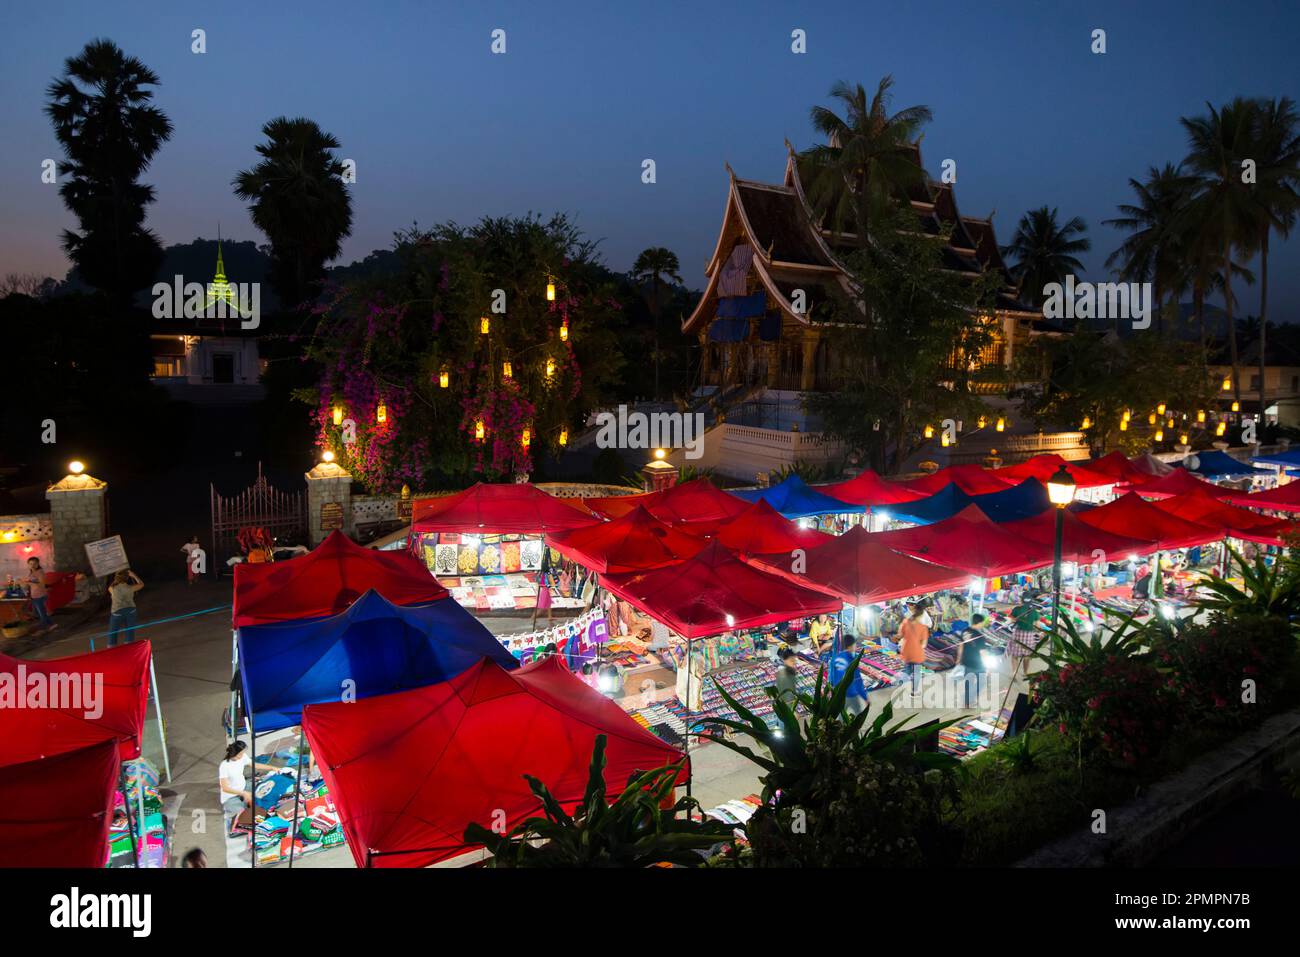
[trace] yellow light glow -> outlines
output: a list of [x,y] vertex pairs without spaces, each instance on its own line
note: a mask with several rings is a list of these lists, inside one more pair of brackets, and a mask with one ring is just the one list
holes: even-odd
[[1172,429],[1175,425],[1175,419],[1171,418],[1167,420],[1166,425],[1167,427]]
[[1159,442],[1163,441],[1164,434],[1162,430],[1157,430],[1154,437],[1155,441]]
[[987,423],[987,420],[985,416],[982,415],[978,417],[977,424],[978,428],[982,429],[986,427]]
[[79,460],[73,460],[68,465],[68,469],[71,474],[78,475],[82,474],[85,469],[84,463]]
[[508,379],[512,378],[512,365],[510,361],[503,361],[502,372],[504,378]]
[[1148,425],[1156,425],[1156,415],[1154,412],[1148,415]]
[[376,421],[379,423],[385,423],[388,417],[386,403],[380,402],[376,409]]
[[555,302],[556,294],[556,288],[554,282],[548,282],[546,288],[546,297],[547,301]]
[[1185,445],[1189,443],[1189,437],[1186,433],[1180,434],[1179,440],[1180,444],[1184,444]]
[[933,438],[934,432],[935,431],[933,426],[927,424],[924,428],[924,436],[927,440]]
[[568,432],[567,428],[562,428],[559,434],[558,443],[562,446],[567,446],[568,438]]
[[569,331],[567,319],[562,322],[559,333],[561,341],[567,341],[569,336]]
[[526,449],[530,446],[531,440],[531,431],[528,427],[522,430],[521,439],[521,446]]
[[485,423],[480,419],[475,421],[475,439],[482,441],[485,437]]
[[1092,424],[1090,417],[1085,415],[1082,421],[1081,428],[1084,430],[1091,428]]
[[1216,427],[1216,435],[1221,436],[1225,434],[1226,430],[1226,422],[1220,421]]
[[950,441],[947,432],[944,432],[941,436],[941,447],[947,448],[950,444]]
[[1003,432],[1005,428],[1005,422],[1004,418],[1000,417],[997,420],[995,428],[997,432]]
[[440,388],[449,388],[449,371],[444,370],[439,373],[439,382]]
[[654,455],[655,459],[659,460],[663,460],[666,456],[666,450],[662,448],[656,448],[654,451]]
[[1231,406],[1231,412],[1240,412],[1240,404],[1238,400],[1234,400]]
[[14,541],[16,538],[16,532],[12,530],[6,530],[1,537],[7,542]]
[[545,366],[545,374],[548,379],[553,378],[555,371],[555,363],[553,359],[547,358]]
[[332,412],[332,420],[334,425],[338,426],[342,424],[344,412],[343,407],[339,405],[334,405]]
[[1131,419],[1131,412],[1126,409],[1123,414],[1122,419],[1125,423],[1129,422]]
[[1129,421],[1128,419],[1122,419],[1119,425],[1120,431],[1127,431],[1128,427]]
[[1205,410],[1198,410],[1197,415],[1197,422],[1202,424],[1206,422],[1206,414]]
[[480,317],[480,334],[487,335],[490,331],[490,319],[487,315]]
[[335,453],[331,450],[326,449],[322,454],[322,461],[329,463],[335,462]]
[[1157,415],[1164,415],[1166,410],[1166,405],[1163,401],[1157,405],[1156,409]]
[[1222,391],[1226,392],[1231,390],[1232,383],[1230,376],[1225,376],[1222,381],[1221,386]]

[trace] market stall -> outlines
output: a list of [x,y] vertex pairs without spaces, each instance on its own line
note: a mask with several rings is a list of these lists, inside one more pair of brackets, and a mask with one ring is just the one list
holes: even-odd
[[545,538],[550,547],[564,556],[600,574],[629,572],[664,566],[692,557],[708,544],[702,537],[664,523],[642,506],[638,506],[615,520],[550,534]]
[[992,471],[975,464],[961,464],[940,469],[928,475],[896,482],[896,484],[903,488],[926,495],[931,495],[951,483],[970,495],[986,494],[999,491],[1012,487],[1018,481],[1007,481]]
[[0,868],[102,868],[108,858],[110,830],[121,765],[117,740],[102,736],[97,742],[61,752],[14,762],[0,761],[0,853]]
[[835,540],[834,536],[786,519],[767,501],[759,500],[733,519],[720,525],[710,536],[712,540],[720,543],[740,556],[782,551],[788,554],[795,549],[809,551],[818,549]]
[[1222,497],[1222,500],[1237,506],[1271,512],[1290,513],[1300,512],[1300,482],[1293,481],[1285,485],[1262,491],[1248,493],[1244,492],[1230,492]]
[[765,502],[787,519],[812,519],[822,516],[860,515],[867,510],[865,506],[842,501],[808,486],[798,474],[791,474],[778,484],[767,488],[736,491],[732,494],[748,502]]
[[523,775],[531,775],[545,783],[558,802],[571,812],[584,793],[596,735],[607,736],[605,779],[610,796],[620,794],[631,773],[681,760],[681,755],[635,722],[615,704],[571,675],[557,658],[550,658],[511,672],[487,658],[447,682],[355,702],[308,705],[304,711],[305,732],[336,802],[358,867],[424,867],[469,851],[462,838],[468,822],[506,830],[538,812],[538,802]]
[[1221,487],[1202,478],[1197,477],[1186,469],[1175,468],[1162,477],[1149,479],[1148,481],[1130,486],[1130,490],[1145,498],[1152,499],[1167,498],[1191,492],[1198,492],[1218,498],[1225,498],[1233,494],[1235,490]]

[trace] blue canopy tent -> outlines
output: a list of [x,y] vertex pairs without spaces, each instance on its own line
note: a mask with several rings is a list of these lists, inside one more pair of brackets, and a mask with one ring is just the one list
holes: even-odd
[[1300,449],[1291,450],[1252,457],[1251,461],[1268,465],[1283,466],[1289,468],[1300,467]]
[[763,500],[787,519],[794,519],[825,514],[862,513],[866,511],[866,506],[848,503],[812,489],[797,475],[791,475],[777,485],[766,489],[745,490],[731,493],[742,499],[752,502]]
[[395,606],[371,589],[345,611],[333,617],[299,622],[285,622],[246,626],[239,630],[239,652],[246,705],[258,733],[300,725],[303,705],[339,700],[346,681],[357,699],[439,683],[458,675],[487,656],[508,670],[518,667],[518,662],[488,630],[455,601],[448,599],[414,607]]
[[[1210,450],[1186,456],[1182,464],[1190,472],[1209,478],[1230,478],[1274,474],[1272,470],[1255,468],[1239,461],[1219,450]],[[1286,464],[1300,464],[1294,462]]]
[[949,483],[933,494],[915,501],[899,503],[890,507],[890,516],[900,521],[917,525],[927,525],[952,517],[979,499],[966,493],[954,483]]
[[1014,521],[1035,516],[1050,507],[1050,500],[1045,486],[1035,478],[1028,478],[1013,487],[1005,490],[972,497],[972,501],[995,522],[1000,523]]

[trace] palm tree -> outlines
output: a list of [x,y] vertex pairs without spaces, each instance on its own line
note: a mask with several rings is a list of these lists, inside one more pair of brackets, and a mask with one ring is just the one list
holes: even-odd
[[1251,153],[1256,162],[1256,181],[1252,189],[1257,215],[1257,247],[1260,255],[1259,360],[1259,392],[1260,422],[1264,422],[1268,289],[1268,264],[1270,236],[1274,230],[1283,238],[1287,237],[1295,223],[1300,204],[1297,188],[1300,184],[1300,124],[1293,101],[1288,97],[1257,101],[1256,128]]
[[660,352],[659,333],[661,308],[660,291],[663,279],[668,279],[679,286],[683,281],[679,274],[680,266],[678,258],[672,251],[664,247],[651,247],[642,251],[634,263],[629,276],[633,281],[649,288],[649,295],[654,337],[654,397],[657,402],[660,396]]
[[1067,275],[1082,272],[1083,266],[1074,254],[1088,251],[1092,244],[1086,237],[1086,223],[1079,217],[1073,217],[1063,225],[1057,223],[1058,209],[1044,206],[1029,211],[1021,217],[1011,242],[1000,249],[1004,256],[1014,256],[1016,261],[1010,268],[1011,276],[1019,282],[1022,295],[1028,290],[1030,305],[1040,306],[1045,299],[1044,288],[1048,283],[1062,283]]
[[916,160],[915,144],[922,126],[933,118],[928,106],[911,106],[890,115],[888,109],[893,76],[884,76],[869,103],[863,85],[835,82],[829,95],[843,105],[844,118],[830,108],[816,105],[810,110],[813,127],[826,138],[826,144],[812,147],[799,155],[806,176],[809,200],[818,215],[826,218],[829,226],[841,233],[847,223],[854,224],[860,245],[866,246],[869,228],[885,205],[912,186],[925,182],[925,173]]
[[151,284],[162,258],[161,245],[155,235],[144,227],[145,207],[155,199],[152,187],[137,182],[173,129],[165,113],[153,106],[150,86],[158,86],[160,78],[139,59],[129,56],[109,39],[89,41],[79,55],[66,59],[63,75],[50,83],[45,113],[49,116],[65,157],[64,171],[69,175],[59,189],[66,206],[78,218],[81,233],[64,230],[62,244],[84,281],[126,303],[137,290]]
[[1178,216],[1190,197],[1193,181],[1176,165],[1167,163],[1163,168],[1149,167],[1145,181],[1130,178],[1129,185],[1138,198],[1136,204],[1119,204],[1120,217],[1103,220],[1104,225],[1114,226],[1131,234],[1106,260],[1107,269],[1119,266],[1119,276],[1124,282],[1152,282],[1158,332],[1163,328],[1163,303],[1166,295],[1171,295],[1176,303],[1178,293],[1185,284]]
[[1234,299],[1232,292],[1233,250],[1249,251],[1257,239],[1258,212],[1248,186],[1243,181],[1243,161],[1250,160],[1256,126],[1257,103],[1238,96],[1219,110],[1207,103],[1208,115],[1179,120],[1188,134],[1189,153],[1184,163],[1197,180],[1197,192],[1189,206],[1188,227],[1203,234],[1203,240],[1213,239],[1219,250],[1219,258],[1224,270],[1224,303],[1232,373],[1234,399],[1240,400],[1237,334],[1233,313]]
[[341,178],[346,169],[330,151],[340,147],[336,138],[308,119],[279,117],[266,123],[261,130],[267,141],[255,147],[262,159],[253,169],[241,171],[233,181],[236,196],[249,202],[253,223],[269,238],[272,248],[271,281],[282,303],[291,306],[312,298],[326,262],[339,255],[342,240],[350,234],[352,222],[351,197]]

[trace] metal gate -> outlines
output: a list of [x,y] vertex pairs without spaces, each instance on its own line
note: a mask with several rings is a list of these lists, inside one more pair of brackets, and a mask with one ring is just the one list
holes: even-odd
[[213,553],[213,573],[217,576],[229,557],[239,553],[238,536],[242,528],[263,528],[283,545],[306,544],[306,491],[283,492],[270,485],[264,475],[259,461],[257,478],[251,487],[232,496],[220,496],[214,485],[210,485]]

